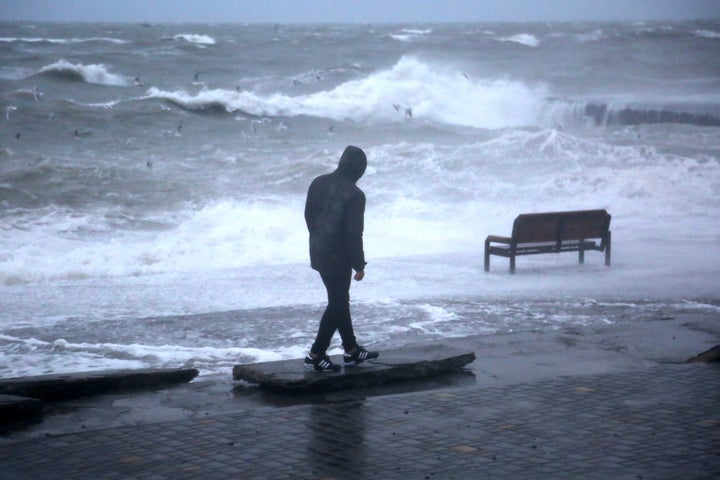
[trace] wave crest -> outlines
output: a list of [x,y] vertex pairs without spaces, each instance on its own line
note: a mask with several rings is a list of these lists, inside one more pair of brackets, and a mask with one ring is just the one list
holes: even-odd
[[720,32],[713,31],[709,30],[699,30],[695,32],[695,36],[699,37],[715,39],[720,39]]
[[203,90],[193,95],[183,91],[168,92],[153,88],[148,91],[148,97],[167,100],[185,109],[204,112],[240,112],[255,116],[310,116],[339,120],[392,122],[397,121],[415,120],[490,129],[517,126],[535,125],[547,97],[543,87],[532,87],[518,81],[473,79],[452,68],[429,64],[412,57],[403,57],[394,67],[343,83],[330,90],[295,96],[279,93],[262,96],[251,92],[221,89]]
[[496,39],[500,41],[516,43],[527,46],[532,47],[536,47],[540,45],[539,39],[535,36],[531,34],[522,33],[508,37],[503,37]]
[[165,100],[187,110],[208,113],[231,113],[240,112],[254,116],[272,116],[285,114],[281,109],[272,105],[272,101],[265,100],[251,93],[220,89],[207,89],[194,94],[183,91],[177,91],[171,92],[158,89],[154,87],[149,89],[146,98]]
[[389,37],[399,41],[405,42],[409,42],[413,40],[417,39],[424,35],[432,33],[433,29],[403,29],[398,32],[389,34]]
[[42,67],[35,75],[44,75],[63,80],[89,83],[94,84],[113,86],[127,86],[132,85],[132,81],[128,78],[121,75],[110,73],[103,64],[92,64],[88,65],[80,64],[74,64],[64,60],[61,60],[55,63]]
[[211,37],[206,35],[192,34],[177,34],[172,38],[176,40],[181,40],[190,43],[200,45],[213,45],[216,43],[215,39]]

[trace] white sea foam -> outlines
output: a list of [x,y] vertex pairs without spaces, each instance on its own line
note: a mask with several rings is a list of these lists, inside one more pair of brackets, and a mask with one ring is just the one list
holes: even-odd
[[[671,154],[646,145],[614,145],[553,130],[536,131],[510,130],[485,141],[455,146],[400,142],[367,149],[373,164],[360,183],[370,196],[366,225],[366,251],[372,259],[479,251],[479,240],[489,233],[507,234],[514,217],[520,212],[574,208],[608,208],[621,229],[634,224],[633,237],[639,239],[689,232],[709,238],[720,234],[714,214],[720,189],[720,164]],[[250,201],[239,199],[222,199],[159,215],[155,221],[169,226],[162,230],[114,231],[113,215],[102,209],[83,216],[71,211],[49,209],[34,219],[1,225],[0,284],[11,285],[54,280],[156,275],[170,273],[188,273],[304,263],[307,259],[307,235],[302,216],[303,190],[298,193]]]
[[212,45],[216,44],[216,40],[212,37],[207,35],[195,34],[176,34],[173,38],[177,40],[181,40],[190,43],[200,45]]
[[128,86],[132,85],[132,80],[121,75],[110,73],[103,64],[91,64],[87,65],[81,64],[74,64],[65,60],[61,60],[52,64],[43,67],[36,73],[41,74],[50,74],[69,77],[78,79],[88,83],[112,86]]
[[40,43],[63,44],[72,44],[94,42],[105,42],[117,44],[126,44],[130,42],[124,40],[115,38],[103,37],[81,38],[54,38],[32,37],[0,37],[0,42],[9,43],[21,42],[30,43]]
[[416,36],[415,35],[405,34],[390,34],[389,36],[394,39],[399,41],[406,42],[412,41]]
[[122,103],[122,101],[120,100],[111,100],[111,101],[96,103],[91,103],[87,104],[87,106],[97,108],[110,109]]
[[162,344],[136,344],[70,342],[64,339],[45,341],[34,338],[23,338],[0,334],[0,366],[0,378],[10,378],[22,376],[97,370],[102,369],[128,369],[152,367],[160,368],[171,367],[198,368],[203,373],[228,373],[235,364],[283,360],[291,358],[300,358],[304,355],[306,347],[292,346],[276,349],[267,349],[248,347],[225,347],[189,346]]
[[443,327],[446,322],[451,322],[458,319],[458,315],[443,308],[438,306],[425,304],[420,306],[420,310],[425,313],[425,318],[421,321],[410,322],[408,325],[411,329],[415,329],[427,334],[443,335],[445,337],[454,336]]
[[497,40],[505,42],[512,42],[531,47],[537,47],[541,44],[539,40],[535,35],[524,33],[522,33],[507,37],[499,37]]
[[404,42],[409,42],[428,34],[432,33],[433,29],[402,29],[398,32],[389,34],[390,37],[396,40]]
[[361,121],[407,121],[410,112],[413,119],[424,121],[483,128],[501,128],[511,126],[536,125],[548,94],[542,85],[532,86],[509,80],[471,80],[452,68],[427,63],[412,57],[403,57],[393,68],[372,74],[364,78],[343,83],[331,90],[297,96],[289,96],[284,94],[260,95],[245,91],[212,89],[192,94],[181,91],[169,92],[154,88],[148,91],[148,98],[162,98],[192,110],[220,109],[229,112],[242,112],[255,116],[295,116],[306,115],[341,120],[349,119]]
[[67,238],[68,232],[102,228],[106,221],[105,213],[100,211],[95,215],[81,217],[61,212],[49,213],[52,220],[40,218],[34,226],[25,231],[0,230],[0,239],[10,237],[4,245],[12,243],[16,246],[0,258],[1,266],[0,283],[11,284],[57,279],[63,279],[143,275],[166,272],[189,272],[233,268],[241,266],[288,263],[302,261],[306,255],[305,228],[301,214],[302,204],[299,198],[295,202],[284,205],[227,201],[211,204],[199,210],[183,212],[184,219],[173,230],[158,232],[115,235],[111,241]]
[[707,30],[699,30],[695,32],[695,36],[714,39],[720,38],[720,32],[713,31]]

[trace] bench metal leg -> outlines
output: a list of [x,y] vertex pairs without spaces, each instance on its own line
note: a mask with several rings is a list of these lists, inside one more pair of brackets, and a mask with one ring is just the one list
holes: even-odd
[[485,241],[484,260],[484,270],[485,272],[489,272],[490,266],[490,262],[489,243],[491,243],[487,240]]
[[584,264],[585,255],[585,252],[582,246],[582,244],[579,249],[579,257],[578,255],[579,264]]
[[608,268],[611,264],[611,233],[612,232],[608,231],[606,237],[605,258],[605,264]]
[[510,273],[513,274],[515,273],[515,260],[516,260],[514,255],[511,255],[510,258]]

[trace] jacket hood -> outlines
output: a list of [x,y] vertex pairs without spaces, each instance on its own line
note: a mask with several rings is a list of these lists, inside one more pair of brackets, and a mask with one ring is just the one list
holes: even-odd
[[367,159],[363,150],[357,147],[351,145],[346,147],[341,157],[336,171],[340,174],[350,179],[355,182],[361,178],[365,171],[367,166]]

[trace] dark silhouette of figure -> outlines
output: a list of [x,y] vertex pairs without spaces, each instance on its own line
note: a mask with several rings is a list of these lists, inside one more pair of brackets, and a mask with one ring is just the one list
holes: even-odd
[[320,371],[338,371],[340,366],[332,363],[326,353],[335,331],[339,331],[345,352],[344,361],[348,366],[379,357],[377,352],[369,352],[357,344],[350,313],[349,292],[352,277],[358,282],[364,278],[366,265],[363,246],[365,195],[356,183],[364,173],[367,166],[366,154],[358,147],[348,146],[344,151],[335,172],[322,175],[313,180],[308,190],[305,208],[305,218],[309,234],[309,244],[311,267],[319,272],[328,294],[328,305],[321,319],[315,342],[305,359],[306,367]]

